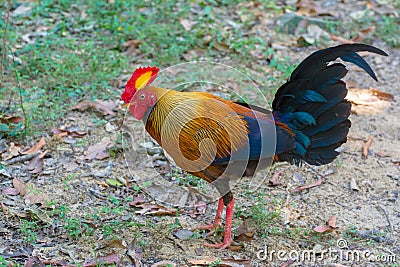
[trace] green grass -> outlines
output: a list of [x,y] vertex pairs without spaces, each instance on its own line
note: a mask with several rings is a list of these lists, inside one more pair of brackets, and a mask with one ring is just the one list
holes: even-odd
[[[255,50],[265,58],[270,60],[270,67],[278,73],[259,83],[268,90],[275,88],[289,76],[294,67],[287,59],[275,57],[275,51],[269,47],[270,40],[257,34],[248,34],[252,29],[256,14],[241,1],[235,0],[213,1],[201,1],[189,4],[185,1],[128,1],[116,0],[113,4],[106,1],[87,0],[82,2],[71,0],[54,1],[44,0],[32,2],[33,8],[30,14],[13,17],[12,20],[19,23],[8,24],[6,54],[15,60],[8,59],[5,78],[1,82],[0,90],[4,99],[11,99],[11,103],[0,110],[0,114],[22,115],[18,94],[22,97],[27,116],[26,124],[29,128],[28,134],[35,134],[43,130],[43,124],[47,127],[54,126],[69,110],[72,105],[83,99],[117,99],[123,89],[115,87],[123,73],[129,74],[137,64],[152,64],[162,68],[186,61],[182,55],[197,48],[204,51],[202,58],[206,60],[217,60],[228,55],[233,62],[240,62],[237,67],[246,73],[248,67],[259,68],[251,52]],[[332,21],[331,31],[338,33],[349,30],[355,34],[358,28],[377,24],[377,30],[371,38],[379,37],[392,46],[400,46],[399,18],[390,15],[370,16],[354,22],[350,29]],[[279,5],[274,1],[265,0],[258,3],[263,12],[277,16],[295,7]],[[0,124],[2,135],[14,137],[22,133],[23,123],[17,125]],[[127,40],[136,40],[138,46],[131,55],[124,55],[125,49],[123,45]],[[234,27],[222,18],[226,16],[226,10],[235,7],[236,12],[231,19]],[[193,25],[188,31],[179,23],[182,19],[187,20]],[[6,22],[3,16],[0,22],[2,37]],[[226,47],[226,51],[216,50],[216,44]],[[13,10],[21,3],[11,0]],[[21,36],[29,37],[31,41],[28,45]]]
[[[33,3],[33,8],[29,16],[24,15],[13,18],[18,24],[9,24],[7,35],[7,54],[17,59],[6,67],[10,79],[3,80],[0,88],[5,98],[12,97],[11,104],[2,112],[21,115],[21,106],[16,96],[20,95],[23,100],[23,106],[26,111],[29,134],[41,133],[43,123],[48,127],[53,126],[68,111],[72,105],[83,99],[117,99],[122,90],[112,85],[125,70],[129,73],[137,64],[150,64],[166,67],[184,61],[183,54],[196,48],[205,50],[204,59],[217,60],[224,53],[214,48],[215,43],[222,43],[229,47],[232,58],[244,61],[243,67],[253,59],[250,53],[257,46],[267,57],[271,52],[265,39],[254,36],[244,36],[242,32],[250,30],[253,13],[249,12],[239,1],[209,1],[199,2],[199,14],[193,12],[193,6],[184,1],[173,2],[157,1],[115,1],[114,5],[104,1],[86,0],[81,3],[71,0],[56,1],[45,0]],[[237,5],[248,18],[232,31],[226,31],[220,21],[220,17],[229,5]],[[22,124],[12,127],[2,124],[0,128],[8,137],[17,136],[22,130]],[[125,41],[135,39],[139,44],[133,54],[128,56],[123,54]],[[280,10],[272,1],[265,1],[261,4],[271,12]],[[187,19],[193,23],[192,29],[188,32],[181,24],[178,19]],[[27,44],[20,36],[28,36],[32,42]],[[14,8],[18,5],[16,1],[11,1]],[[0,25],[5,27],[5,21],[0,20]],[[34,33],[38,29],[43,31],[38,34]]]

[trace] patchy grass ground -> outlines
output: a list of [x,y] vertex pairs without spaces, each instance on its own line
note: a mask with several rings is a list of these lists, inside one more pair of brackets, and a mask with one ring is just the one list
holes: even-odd
[[[0,266],[64,265],[89,266],[99,264],[146,266],[219,266],[286,266],[291,265],[314,266],[340,264],[347,266],[398,266],[400,262],[400,207],[399,193],[400,109],[398,103],[399,93],[400,39],[399,4],[395,1],[318,1],[317,5],[302,0],[297,8],[294,2],[255,1],[247,3],[239,1],[203,1],[166,3],[162,1],[88,1],[83,2],[65,1],[2,2],[0,31],[3,41],[1,47],[0,149],[1,159],[0,171],[2,215],[0,219]],[[137,131],[134,150],[123,140],[127,117],[120,107],[119,96],[133,69],[138,65],[156,65],[162,68],[196,59],[228,64],[250,76],[261,88],[270,101],[275,89],[286,80],[297,63],[315,50],[350,40],[376,45],[389,53],[388,59],[370,55],[366,58],[376,72],[380,83],[375,82],[354,66],[349,66],[348,83],[353,88],[374,88],[393,95],[394,101],[387,101],[389,97],[368,95],[361,98],[353,93],[355,105],[350,136],[339,158],[330,165],[312,169],[306,165],[300,168],[283,164],[275,166],[271,173],[259,173],[258,178],[268,175],[265,183],[255,192],[251,192],[245,179],[236,188],[237,204],[234,222],[235,239],[240,245],[228,250],[219,251],[202,247],[202,243],[220,241],[222,230],[207,238],[203,232],[183,231],[212,220],[216,204],[205,204],[208,198],[188,196],[189,207],[181,209],[150,198],[145,192],[153,191],[164,198],[173,197],[177,192],[150,182],[138,183],[134,181],[149,178],[153,169],[146,156],[146,150],[160,172],[172,183],[189,186],[194,190],[208,190],[206,184],[171,167],[158,147],[150,142],[140,146],[145,137],[140,130],[141,124],[128,119]],[[325,248],[338,249],[338,239],[345,243],[341,253],[370,252],[386,262],[340,258],[337,262],[327,257],[321,260],[292,262],[287,259],[280,259],[270,251],[313,251],[320,256]],[[332,216],[336,216],[336,229],[329,228],[323,234],[312,230],[317,226],[324,226]],[[322,185],[298,192],[292,192],[298,187],[318,181],[322,176],[326,180]],[[270,186],[267,181],[280,169],[284,170],[277,186]],[[362,150],[369,137],[374,137],[366,159],[361,158]],[[71,108],[83,100],[93,106],[83,110]],[[249,101],[257,103],[255,92],[246,92]],[[267,245],[272,260],[260,253]],[[127,172],[126,160],[132,165]]]

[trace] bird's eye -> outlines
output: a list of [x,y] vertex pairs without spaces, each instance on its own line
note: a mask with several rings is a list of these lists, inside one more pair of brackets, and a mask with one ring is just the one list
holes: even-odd
[[146,95],[145,94],[141,94],[139,97],[141,100],[145,99]]

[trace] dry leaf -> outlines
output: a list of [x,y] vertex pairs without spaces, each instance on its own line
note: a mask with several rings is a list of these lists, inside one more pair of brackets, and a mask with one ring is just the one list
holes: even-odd
[[[371,26],[367,28],[365,28],[360,30],[357,35],[350,39],[350,40],[336,35],[330,34],[329,34],[331,39],[334,41],[337,41],[343,44],[348,44],[359,43],[363,41],[364,39],[368,37],[368,35],[373,34],[375,31],[375,26]],[[362,55],[361,51],[359,54]]]
[[123,53],[127,56],[131,56],[130,55],[134,54],[139,47],[141,43],[140,41],[136,40],[127,40],[123,45],[126,49],[127,50]]
[[7,151],[2,154],[2,160],[5,161],[10,159],[16,156],[18,156],[21,149],[21,147],[20,146],[16,146],[15,143],[11,142],[9,147],[8,147]]
[[336,225],[336,217],[335,215],[331,217],[330,218],[328,221],[328,225],[320,225],[314,228],[313,230],[316,232],[322,233],[329,232],[335,232],[337,228]]
[[303,0],[299,0],[296,4],[297,9],[296,13],[297,13],[303,16],[311,17],[315,17],[321,15],[326,15],[336,17],[338,16],[338,13],[334,11],[328,11],[323,8],[322,7],[317,1]]
[[114,252],[105,256],[100,256],[90,262],[83,265],[85,267],[91,267],[108,265],[112,264],[116,264],[119,262],[120,258],[118,254]]
[[115,114],[112,110],[116,107],[116,103],[113,101],[104,101],[96,99],[97,100],[91,101],[93,102],[87,101],[83,101],[71,107],[72,110],[77,109],[81,111],[85,111],[89,108],[93,108],[98,111],[105,115],[115,116]]
[[127,249],[127,246],[124,245],[121,240],[115,239],[113,240],[112,240],[108,243],[107,247],[119,248],[126,249]]
[[356,43],[360,43],[365,39],[369,36],[367,35],[373,34],[375,31],[376,27],[375,26],[371,26],[367,28],[365,28],[360,30],[358,34],[352,38],[351,39],[352,42]]
[[29,149],[25,151],[22,151],[21,154],[32,154],[38,152],[46,143],[45,139],[43,136],[38,143],[37,143]]
[[332,227],[333,228],[337,228],[336,225],[336,217],[335,215],[331,217],[328,221],[328,226]]
[[177,209],[171,208],[167,208],[163,206],[156,204],[143,204],[139,205],[136,205],[136,207],[141,208],[143,209],[135,212],[136,214],[145,215],[164,216],[169,215],[176,215],[178,211]]
[[33,159],[32,158],[28,164],[27,169],[28,169],[30,173],[37,174],[41,172],[43,168],[44,163],[43,159],[45,155],[50,151],[48,149],[40,154],[36,155]]
[[201,200],[197,202],[191,210],[189,214],[192,218],[196,218],[198,214],[199,215],[204,215],[206,211],[207,205],[207,203]]
[[330,227],[328,227],[324,225],[321,225],[316,227],[313,230],[316,232],[323,233],[327,232],[331,232],[335,230]]
[[90,159],[88,160],[96,159],[100,159],[98,160],[104,159],[109,157],[110,155],[107,149],[112,145],[112,142],[109,137],[104,137],[100,142],[88,147],[88,150],[84,152],[85,156],[84,159]]
[[366,6],[367,8],[372,10],[375,9],[375,5],[374,4],[371,0],[367,0]]
[[249,231],[248,226],[248,219],[246,219],[241,226],[238,227],[235,232],[236,233],[234,239],[236,241],[242,241],[247,242],[252,240],[254,236],[254,233]]
[[226,44],[221,42],[215,42],[214,41],[213,46],[216,50],[222,51],[220,52],[225,52],[230,53],[234,51],[229,47],[230,46]]
[[181,229],[177,231],[174,234],[174,236],[181,240],[186,240],[190,238],[194,234],[191,230],[185,229]]
[[24,118],[20,116],[3,116],[5,117],[0,117],[0,123],[7,124],[7,125],[12,124],[18,124],[19,122],[23,122],[24,120]]
[[54,135],[61,137],[69,136],[74,137],[80,137],[85,135],[87,133],[80,131],[73,131],[58,129],[52,129],[51,131],[53,134]]
[[17,189],[15,188],[8,187],[3,189],[2,190],[2,195],[18,195],[19,193]]
[[18,192],[21,196],[25,196],[27,192],[26,190],[26,186],[27,186],[25,183],[20,180],[16,178],[14,178],[13,181],[13,185],[14,187]]
[[135,196],[132,202],[128,202],[129,205],[135,207],[139,207],[137,206],[145,202],[146,200],[144,196],[140,195],[139,196]]

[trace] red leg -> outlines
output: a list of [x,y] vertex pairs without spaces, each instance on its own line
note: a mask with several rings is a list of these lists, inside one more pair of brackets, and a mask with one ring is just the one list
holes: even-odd
[[199,226],[193,229],[200,229],[211,230],[210,234],[212,234],[214,229],[218,226],[221,226],[221,221],[220,223],[221,217],[221,215],[224,208],[224,205],[222,197],[219,199],[218,206],[214,220],[214,222],[213,223],[209,225]]
[[224,236],[224,240],[222,243],[214,244],[204,244],[205,246],[215,248],[224,249],[229,246],[232,242],[231,233],[232,235],[232,224],[234,205],[234,199],[232,198],[231,202],[227,205],[226,210],[226,223]]

